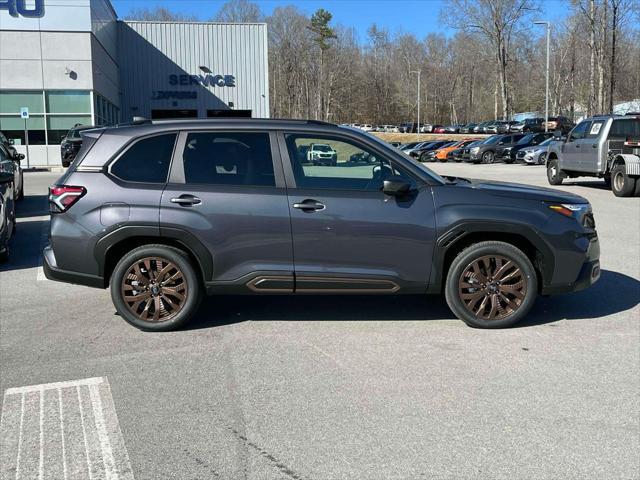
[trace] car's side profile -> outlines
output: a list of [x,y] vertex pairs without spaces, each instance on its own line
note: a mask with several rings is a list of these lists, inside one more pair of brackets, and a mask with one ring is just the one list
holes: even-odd
[[[44,249],[44,271],[50,279],[110,289],[117,312],[129,323],[146,330],[166,330],[178,327],[194,315],[203,294],[444,294],[453,312],[471,326],[491,328],[509,326],[524,318],[538,295],[584,289],[599,278],[599,246],[590,206],[584,198],[563,192],[520,185],[441,177],[388,144],[356,129],[311,121],[227,119],[221,120],[149,123],[87,131],[76,161],[49,191],[51,208],[50,245]],[[336,165],[312,165],[299,153],[314,143],[330,145],[337,155]],[[360,154],[368,162],[349,162]]]

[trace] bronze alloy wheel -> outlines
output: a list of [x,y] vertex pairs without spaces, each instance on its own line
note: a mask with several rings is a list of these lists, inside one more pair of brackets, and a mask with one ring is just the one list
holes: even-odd
[[473,260],[464,270],[458,281],[458,288],[459,296],[466,309],[479,319],[488,320],[501,320],[511,315],[519,309],[527,294],[527,281],[520,268],[513,260],[499,255],[487,255]]
[[171,319],[180,312],[187,300],[189,292],[187,281],[181,270],[173,263],[159,257],[147,257],[138,260],[128,269],[122,280],[121,289],[122,298],[130,311],[141,320],[148,322],[164,322]]

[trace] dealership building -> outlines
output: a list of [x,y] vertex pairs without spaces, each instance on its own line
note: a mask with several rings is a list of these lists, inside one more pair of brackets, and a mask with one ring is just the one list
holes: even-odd
[[185,22],[144,22],[119,20],[109,0],[2,0],[0,4],[0,128],[22,153],[26,152],[25,126],[28,133],[30,165],[61,165],[59,142],[73,125],[111,125],[142,117],[154,119],[181,118],[206,118],[232,116],[269,117],[267,26],[261,23],[232,24]]

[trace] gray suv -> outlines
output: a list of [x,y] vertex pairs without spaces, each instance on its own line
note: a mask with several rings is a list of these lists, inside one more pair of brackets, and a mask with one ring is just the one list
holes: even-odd
[[[247,119],[147,123],[84,131],[81,151],[68,171],[50,189],[51,222],[50,245],[44,249],[44,272],[50,279],[109,289],[117,312],[128,322],[144,330],[169,330],[183,324],[195,314],[203,294],[439,294],[444,292],[451,310],[471,327],[507,327],[524,318],[538,295],[568,292],[588,287],[599,278],[599,245],[590,205],[584,198],[564,192],[528,186],[440,176],[384,142],[356,129],[319,122]],[[335,165],[309,165],[305,153],[314,142],[329,145],[336,153]],[[350,162],[354,155],[366,155],[367,163]]]

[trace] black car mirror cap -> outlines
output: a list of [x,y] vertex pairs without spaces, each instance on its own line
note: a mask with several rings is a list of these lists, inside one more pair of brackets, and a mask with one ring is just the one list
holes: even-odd
[[384,180],[382,189],[385,194],[393,196],[402,196],[409,195],[412,191],[412,184],[407,181],[404,177],[395,175],[391,176]]

